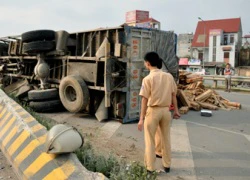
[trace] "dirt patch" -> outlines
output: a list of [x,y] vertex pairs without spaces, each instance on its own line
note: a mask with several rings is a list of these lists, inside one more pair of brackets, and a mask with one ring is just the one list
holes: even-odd
[[111,137],[106,137],[105,132],[102,132],[103,123],[98,122],[95,118],[85,114],[71,114],[67,112],[62,113],[48,114],[39,114],[48,117],[59,123],[67,124],[68,125],[73,126],[79,130],[84,136],[86,141],[90,141],[90,143],[97,153],[105,156],[111,153],[117,157],[129,161],[137,161],[143,163],[144,151],[138,144],[136,138],[132,137],[127,134],[119,133],[119,132],[115,134]]
[[143,155],[144,150],[137,146],[135,141],[133,138],[125,137],[120,137],[115,135],[111,138],[105,138],[101,133],[97,133],[99,132],[99,128],[87,128],[81,127],[80,133],[81,132],[82,132],[86,138],[87,141],[90,141],[91,144],[97,153],[104,155],[112,154],[119,158],[129,161],[137,161],[142,163],[143,161]]
[[14,180],[18,180],[17,176],[16,176],[12,167],[8,162],[7,160],[1,151],[0,152],[0,180],[7,180],[9,179]]

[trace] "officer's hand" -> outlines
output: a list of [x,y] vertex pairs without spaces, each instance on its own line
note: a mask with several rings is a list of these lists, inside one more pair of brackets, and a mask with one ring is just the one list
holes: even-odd
[[174,119],[179,119],[181,116],[178,110],[176,111],[174,111],[173,118]]
[[138,130],[141,131],[143,130],[143,120],[140,120],[138,123]]

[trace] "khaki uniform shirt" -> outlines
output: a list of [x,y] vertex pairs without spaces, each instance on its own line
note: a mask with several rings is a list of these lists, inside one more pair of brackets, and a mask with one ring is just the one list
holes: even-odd
[[172,103],[172,93],[176,93],[177,91],[177,87],[175,82],[171,74],[170,73],[166,73],[159,69],[155,69],[150,71],[150,74],[143,79],[141,90],[139,95],[144,97],[148,99],[148,107],[169,107]]

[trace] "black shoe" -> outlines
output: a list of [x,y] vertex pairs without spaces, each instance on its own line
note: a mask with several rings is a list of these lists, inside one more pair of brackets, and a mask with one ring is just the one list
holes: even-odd
[[153,171],[147,170],[147,174],[151,174],[150,175],[154,174],[155,171]]
[[162,158],[162,156],[156,154],[156,158]]
[[169,173],[170,171],[170,167],[164,167],[164,169],[165,173]]

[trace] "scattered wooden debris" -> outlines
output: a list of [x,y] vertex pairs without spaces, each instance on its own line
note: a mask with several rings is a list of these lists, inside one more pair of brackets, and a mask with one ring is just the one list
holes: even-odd
[[180,99],[183,105],[186,106],[191,107],[190,103],[185,94],[181,89],[178,94],[179,94]]
[[188,106],[184,106],[179,109],[180,114],[187,114],[189,110],[189,107]]
[[235,109],[239,109],[241,108],[241,104],[236,102],[230,102],[229,100],[222,97],[215,91],[211,89],[205,89],[205,88],[202,81],[203,77],[200,75],[188,72],[180,72],[177,96],[179,101],[178,101],[181,106],[180,111],[181,114],[186,114],[188,111],[188,109],[192,109],[197,111],[201,110],[201,108],[212,110],[222,109],[227,110]]

